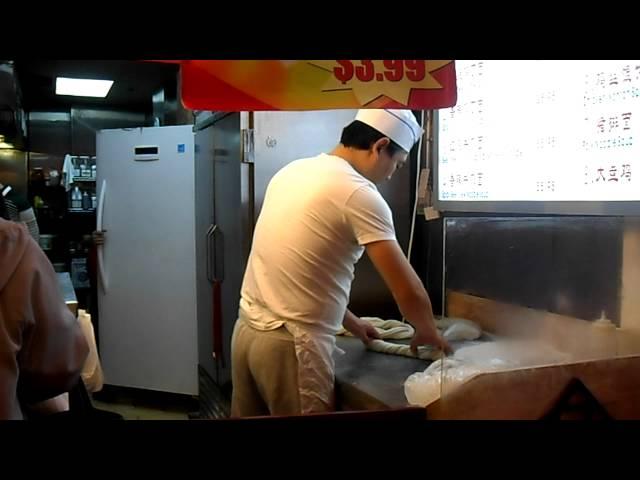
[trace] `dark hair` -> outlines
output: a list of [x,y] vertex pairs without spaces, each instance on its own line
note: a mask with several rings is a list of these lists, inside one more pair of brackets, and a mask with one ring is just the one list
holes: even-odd
[[[375,142],[382,138],[388,137],[372,127],[358,120],[355,120],[343,129],[340,142],[343,146],[363,150],[369,150]],[[390,142],[386,148],[391,157],[400,151],[407,153],[405,150],[392,140],[390,138]]]

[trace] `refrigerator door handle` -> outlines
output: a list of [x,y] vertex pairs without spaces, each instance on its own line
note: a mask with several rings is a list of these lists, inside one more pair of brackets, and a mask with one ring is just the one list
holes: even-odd
[[222,309],[221,282],[216,279],[212,285],[212,293],[213,313],[212,318],[213,350],[212,355],[215,360],[220,362],[221,366],[225,369],[225,361],[223,353],[222,330]]
[[[225,361],[223,351],[223,339],[222,297],[221,290],[224,273],[223,272],[224,258],[222,250],[223,246],[221,242],[224,238],[220,237],[220,241],[214,245],[213,271],[210,280],[212,284],[212,324],[213,348],[212,357],[225,369]],[[208,246],[212,238],[215,241],[215,236],[223,234],[216,224],[210,228],[208,234]],[[218,246],[220,251],[216,251],[216,246]],[[215,368],[218,369],[218,363]]]
[[211,237],[213,240],[214,245],[213,250],[213,281],[224,282],[224,235],[220,228],[216,224],[211,233]]
[[[104,258],[104,245],[97,245],[98,268],[98,272],[103,293],[107,294],[108,286],[108,279],[105,271]],[[97,208],[97,222],[96,229],[99,233],[103,231],[103,216],[105,200],[105,194],[107,187],[106,180],[103,180],[99,197]]]
[[211,284],[214,280],[212,273],[213,270],[211,262],[211,240],[214,233],[217,228],[217,225],[211,224],[206,233],[205,239],[206,245],[206,265],[207,279]]

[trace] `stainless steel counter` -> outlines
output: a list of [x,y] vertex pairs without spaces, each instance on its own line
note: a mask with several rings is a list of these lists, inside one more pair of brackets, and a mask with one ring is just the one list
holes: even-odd
[[335,353],[336,401],[340,410],[372,410],[409,407],[404,393],[404,382],[409,375],[416,372],[425,370],[430,363],[429,361],[379,353],[367,350],[360,340],[352,337],[337,337],[337,345],[345,354]]

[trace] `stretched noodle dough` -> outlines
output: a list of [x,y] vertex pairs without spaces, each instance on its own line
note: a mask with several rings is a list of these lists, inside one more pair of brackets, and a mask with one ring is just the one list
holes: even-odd
[[442,352],[434,347],[428,346],[418,346],[418,353],[417,357],[412,352],[409,345],[399,344],[383,341],[385,340],[372,340],[367,346],[368,349],[382,353],[398,355],[414,358],[418,358],[425,360],[435,360],[442,357]]
[[[375,317],[361,317],[361,319],[369,322],[376,330],[381,339],[388,339],[399,340],[412,338],[414,334],[414,329],[410,324],[401,322],[401,321],[391,319],[385,320]],[[343,328],[338,333],[338,335],[343,335],[352,336],[352,334]]]
[[[376,317],[361,317],[361,319],[369,322],[376,330],[380,338],[370,342],[367,348],[373,351],[416,358],[408,345],[389,342],[384,340],[404,340],[413,338],[415,330],[410,324],[391,319],[385,320]],[[471,321],[464,319],[443,317],[436,319],[436,326],[444,338],[449,341],[474,340],[481,336],[482,331],[478,325]],[[435,360],[441,357],[441,352],[433,347],[427,346],[419,346],[417,358],[428,360]],[[339,331],[338,335],[354,336],[344,328]]]

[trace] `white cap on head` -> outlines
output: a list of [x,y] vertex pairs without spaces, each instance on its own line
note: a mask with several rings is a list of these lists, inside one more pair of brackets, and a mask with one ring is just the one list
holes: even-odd
[[417,143],[424,130],[420,127],[413,114],[410,110],[388,109],[360,109],[354,119],[364,123],[375,129],[392,140],[405,150],[409,152],[413,146]]

